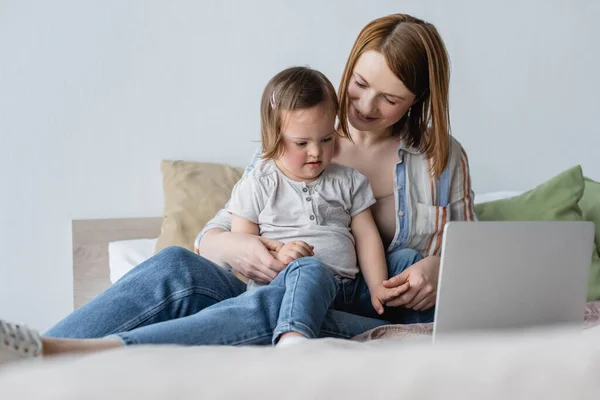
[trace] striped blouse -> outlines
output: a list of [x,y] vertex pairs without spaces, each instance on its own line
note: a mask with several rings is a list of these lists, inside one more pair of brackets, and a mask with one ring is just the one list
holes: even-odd
[[[398,161],[395,166],[394,177],[396,185],[394,189],[396,225],[394,237],[387,249],[388,253],[398,248],[409,248],[417,250],[424,256],[439,255],[441,251],[443,229],[447,221],[477,221],[474,209],[474,195],[471,184],[467,154],[457,140],[451,136],[451,142],[448,165],[438,180],[430,174],[431,163],[420,150],[400,144],[398,150]],[[207,230],[218,228],[229,231],[231,227],[231,216],[224,208],[212,219],[196,237],[195,246],[197,253],[201,238]],[[259,159],[261,151],[257,150],[244,174],[252,170]]]

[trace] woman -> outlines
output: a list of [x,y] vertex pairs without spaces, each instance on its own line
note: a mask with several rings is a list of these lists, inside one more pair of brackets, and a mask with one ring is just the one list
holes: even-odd
[[[449,63],[445,47],[434,26],[407,15],[395,14],[372,21],[360,33],[350,53],[339,88],[339,129],[346,129],[352,138],[338,140],[334,161],[356,169],[369,179],[377,201],[373,213],[387,252],[389,288],[408,282],[410,289],[389,303],[382,321],[370,306],[370,297],[363,279],[357,277],[355,286],[346,288],[343,304],[336,310],[329,311],[320,332],[321,336],[348,338],[389,322],[428,322],[433,320],[443,227],[448,220],[475,220],[467,156],[457,141],[450,137],[448,102]],[[178,248],[168,248],[140,265],[102,294],[61,321],[42,338],[26,328],[3,322],[0,326],[0,339],[4,336],[12,347],[18,347],[21,353],[50,355],[63,352],[92,351],[132,344],[152,344],[165,343],[189,345],[218,344],[270,344],[282,293],[271,286],[245,293],[246,285],[230,272],[213,264],[228,265],[242,275],[257,282],[269,283],[285,267],[270,254],[279,243],[255,236],[229,233],[230,215],[222,211],[205,228],[197,240],[197,254]],[[256,154],[249,168],[253,168],[257,158]]]

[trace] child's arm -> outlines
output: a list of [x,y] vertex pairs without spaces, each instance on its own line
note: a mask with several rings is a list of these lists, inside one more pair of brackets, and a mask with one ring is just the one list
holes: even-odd
[[[258,224],[257,224],[231,212],[232,219],[231,230],[232,233],[242,233],[260,236],[259,228]],[[273,250],[269,249],[270,254],[275,258],[278,259],[278,254],[283,244],[277,249]]]
[[244,233],[259,236],[259,229],[258,225],[244,218],[232,213],[232,218],[231,233]]
[[[283,244],[283,243],[274,250],[269,250],[272,256],[287,265],[288,264],[298,258],[312,256],[314,255],[314,247],[302,241],[296,241]],[[244,218],[232,213],[232,220],[231,233],[244,233],[259,236],[259,226],[256,224]]]
[[380,283],[388,278],[385,254],[381,238],[374,221],[371,211],[368,208],[352,218],[351,225],[352,233],[355,239],[358,261],[367,284],[369,288],[373,287],[376,283]]
[[383,314],[383,306],[387,301],[397,297],[408,289],[408,283],[391,289],[383,287],[383,282],[388,278],[387,269],[387,265],[382,241],[371,212],[368,208],[353,217],[351,221],[351,228],[356,244],[357,257],[362,272],[370,292],[373,306],[379,314]]

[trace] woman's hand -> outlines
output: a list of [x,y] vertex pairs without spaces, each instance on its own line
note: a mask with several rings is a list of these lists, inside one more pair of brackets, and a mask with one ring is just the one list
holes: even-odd
[[205,233],[204,237],[200,244],[199,254],[218,264],[226,264],[232,267],[236,271],[254,281],[265,284],[271,282],[286,265],[272,255],[270,251],[277,252],[282,248],[284,244],[278,241],[269,239],[254,235],[239,233],[233,233],[215,229]]
[[404,284],[391,288],[384,287],[382,283],[374,285],[374,287],[368,289],[371,295],[371,299],[372,305],[376,312],[381,316],[384,312],[384,307],[389,301],[394,299],[406,292],[409,288],[409,283],[405,282]]
[[303,241],[293,241],[284,244],[278,251],[274,251],[278,260],[287,265],[297,259],[303,257],[309,257],[314,255],[314,246],[312,246]]
[[393,288],[398,287],[408,282],[410,287],[405,293],[392,300],[388,301],[385,305],[395,307],[402,306],[417,311],[427,310],[435,305],[436,301],[439,272],[440,257],[436,256],[431,256],[423,259],[409,267],[400,274],[389,279],[383,282],[383,286],[387,288]]

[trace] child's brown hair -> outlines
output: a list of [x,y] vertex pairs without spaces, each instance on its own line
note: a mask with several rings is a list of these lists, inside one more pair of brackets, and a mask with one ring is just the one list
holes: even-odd
[[[331,112],[337,113],[338,107],[338,101],[334,86],[321,72],[307,67],[292,67],[284,70],[275,75],[268,83],[264,89],[261,101],[261,121],[262,157],[269,160],[277,160],[282,154],[283,148],[281,131],[285,121],[282,121],[282,110],[291,111],[301,109],[309,109],[325,102],[329,103]],[[339,134],[344,137],[350,137],[346,129]]]

